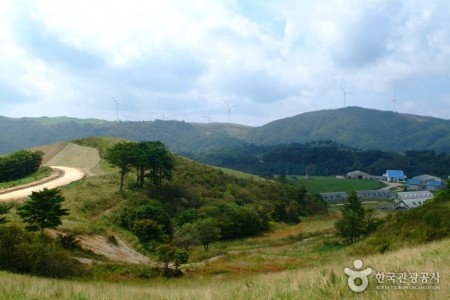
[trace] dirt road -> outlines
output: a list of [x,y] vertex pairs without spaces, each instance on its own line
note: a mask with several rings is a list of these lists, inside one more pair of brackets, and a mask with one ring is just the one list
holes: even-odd
[[52,179],[36,185],[32,184],[23,185],[23,188],[17,187],[12,191],[0,194],[0,202],[14,201],[18,201],[26,199],[33,191],[39,191],[45,188],[51,189],[69,184],[73,182],[81,179],[85,177],[85,173],[80,169],[68,167],[56,166],[51,166],[52,169],[60,172],[62,174],[60,176],[56,176],[56,178],[50,178]]

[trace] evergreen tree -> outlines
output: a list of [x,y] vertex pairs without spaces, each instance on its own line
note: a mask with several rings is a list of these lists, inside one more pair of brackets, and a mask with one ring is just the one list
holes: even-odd
[[352,191],[348,197],[346,202],[341,210],[343,218],[335,223],[335,226],[341,236],[347,240],[350,244],[356,241],[364,234],[366,230],[365,221],[365,211],[360,200],[355,191]]
[[41,232],[46,228],[54,228],[61,224],[61,217],[69,214],[67,209],[62,208],[61,203],[65,200],[58,189],[47,189],[45,188],[41,191],[32,193],[27,201],[22,206],[17,209],[17,212],[24,222],[28,223],[25,228],[29,231],[36,231],[41,230]]
[[123,189],[123,185],[125,176],[130,170],[133,158],[132,156],[134,152],[134,147],[135,143],[129,142],[123,142],[116,144],[107,150],[106,159],[110,164],[119,168],[120,170],[120,184],[119,191],[121,192]]

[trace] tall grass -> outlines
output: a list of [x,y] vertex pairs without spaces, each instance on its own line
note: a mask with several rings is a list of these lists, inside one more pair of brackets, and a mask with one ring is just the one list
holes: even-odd
[[59,280],[52,280],[0,272],[0,293],[3,299],[161,299],[318,299],[446,299],[450,297],[448,282],[450,267],[450,259],[448,252],[450,245],[450,239],[419,246],[413,249],[403,249],[383,255],[379,254],[362,257],[366,266],[371,266],[375,271],[410,272],[439,272],[441,276],[440,289],[435,291],[425,290],[377,290],[375,279],[372,274],[369,279],[369,288],[360,294],[353,293],[347,286],[347,278],[343,271],[344,267],[350,267],[354,258],[344,255],[339,255],[335,257],[334,261],[317,267],[307,267],[296,270],[250,276],[243,274],[237,274],[231,278],[220,275],[205,277],[187,277],[180,279],[165,280],[161,279],[145,281],[114,283],[97,281],[91,282]]

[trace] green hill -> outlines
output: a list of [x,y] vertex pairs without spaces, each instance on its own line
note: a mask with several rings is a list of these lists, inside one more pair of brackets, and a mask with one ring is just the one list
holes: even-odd
[[329,140],[360,149],[376,149],[386,151],[420,150],[429,149],[450,152],[450,121],[442,119],[353,107],[331,110],[324,110],[305,113],[292,117],[274,121],[259,127],[251,127],[237,124],[217,123],[189,123],[182,121],[163,121],[115,122],[92,119],[79,119],[63,117],[51,118],[12,118],[0,117],[0,154],[28,147],[93,136],[107,136],[137,141],[144,140],[159,140],[166,144],[172,151],[179,153],[194,153],[214,149],[252,144],[261,145],[269,145],[289,143],[303,143],[322,140]]
[[395,151],[432,149],[440,151],[450,151],[450,121],[436,118],[382,111],[357,107],[348,107],[334,110],[324,110],[306,113],[292,117],[271,122],[254,130],[251,143],[267,145],[290,143],[303,143],[321,140],[330,140],[341,144],[366,150],[373,149],[388,151]]

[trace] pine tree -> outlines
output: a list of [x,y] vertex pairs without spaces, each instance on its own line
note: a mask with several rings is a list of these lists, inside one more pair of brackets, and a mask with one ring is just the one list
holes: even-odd
[[35,192],[32,193],[27,201],[20,207],[16,210],[21,219],[28,224],[25,228],[29,231],[36,231],[40,230],[41,232],[46,228],[54,228],[61,224],[61,217],[69,214],[67,209],[63,209],[60,204],[65,200],[58,189],[46,189],[46,188],[41,191]]
[[335,226],[341,236],[346,239],[349,243],[353,243],[359,239],[365,232],[366,228],[365,223],[365,210],[357,194],[353,191],[348,197],[346,202],[341,210],[343,218],[335,223]]

